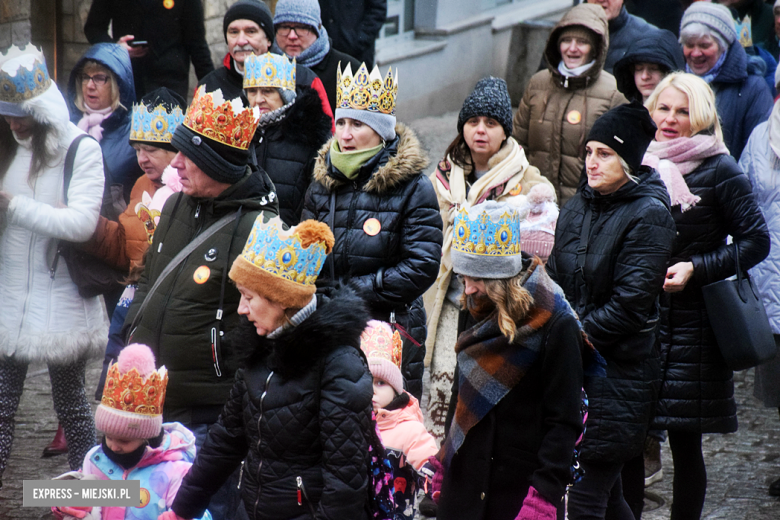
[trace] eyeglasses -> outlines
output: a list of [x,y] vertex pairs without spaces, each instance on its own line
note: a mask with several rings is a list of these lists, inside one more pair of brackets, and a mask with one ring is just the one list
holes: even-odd
[[80,80],[83,85],[88,84],[90,80],[93,81],[96,86],[100,86],[105,85],[108,81],[110,77],[106,74],[96,74],[91,76],[81,72],[80,76]]
[[282,36],[287,37],[293,29],[298,37],[309,36],[314,34],[314,28],[304,25],[296,25],[282,24],[276,27],[276,33]]

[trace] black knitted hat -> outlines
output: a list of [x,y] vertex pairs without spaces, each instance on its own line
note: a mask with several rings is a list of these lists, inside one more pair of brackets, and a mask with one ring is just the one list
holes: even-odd
[[223,34],[227,43],[227,31],[229,24],[238,19],[245,19],[253,21],[258,24],[265,33],[270,43],[273,44],[275,36],[274,32],[273,17],[267,5],[260,0],[239,0],[230,6],[225,13],[223,20]]
[[459,115],[457,126],[458,132],[462,133],[465,122],[472,117],[481,116],[491,117],[500,123],[508,137],[512,135],[512,111],[511,102],[506,83],[503,79],[494,77],[487,77],[478,81],[474,89],[465,100]]
[[[141,100],[141,104],[145,105],[146,109],[151,112],[161,104],[168,114],[172,113],[176,107],[181,109],[182,115],[186,113],[187,108],[187,104],[183,98],[177,93],[172,91],[165,87],[161,87],[144,95]],[[153,146],[173,152],[178,151],[168,142],[153,142],[145,140],[136,140],[131,137],[129,141],[131,145],[136,142],[146,145]],[[136,110],[135,104],[132,110]]]
[[245,174],[249,156],[248,150],[244,150],[223,144],[198,133],[189,128],[184,123],[177,127],[172,139],[173,146],[191,160],[207,175],[218,182],[234,184],[241,180]]
[[639,101],[634,101],[629,104],[620,105],[608,111],[595,121],[588,135],[586,142],[598,141],[612,148],[630,167],[634,173],[640,168],[645,153],[650,143],[654,139],[657,128],[645,107]]

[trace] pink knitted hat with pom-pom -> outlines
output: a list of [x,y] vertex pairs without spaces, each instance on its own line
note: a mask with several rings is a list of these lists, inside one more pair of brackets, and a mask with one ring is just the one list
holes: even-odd
[[149,439],[159,435],[162,425],[162,412],[168,378],[165,366],[155,371],[155,361],[153,353],[148,346],[140,344],[131,344],[121,351],[116,362],[108,370],[101,403],[96,410],[95,419],[96,428],[109,436],[125,439]]

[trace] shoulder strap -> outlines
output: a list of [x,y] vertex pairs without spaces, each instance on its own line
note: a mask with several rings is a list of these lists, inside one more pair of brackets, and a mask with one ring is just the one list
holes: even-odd
[[236,219],[239,212],[237,211],[224,216],[196,237],[172,259],[158,277],[146,295],[133,320],[128,338],[132,337],[145,308],[151,299],[151,297],[168,275],[187,257],[199,246],[225,226]]

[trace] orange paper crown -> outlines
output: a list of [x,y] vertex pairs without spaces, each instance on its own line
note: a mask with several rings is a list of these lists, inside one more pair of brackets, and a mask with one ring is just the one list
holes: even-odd
[[398,331],[396,330],[391,333],[391,329],[386,323],[376,322],[373,319],[364,330],[361,335],[361,348],[369,360],[377,358],[387,360],[400,369],[402,360],[402,340]]
[[195,132],[208,138],[231,147],[247,150],[259,122],[259,109],[244,107],[240,97],[225,102],[220,89],[207,94],[202,84],[196,91],[186,114],[183,124]]
[[131,369],[123,375],[119,371],[118,363],[113,363],[108,371],[101,404],[120,411],[152,416],[162,414],[168,379],[167,371],[164,366],[155,371],[145,380],[135,367]]

